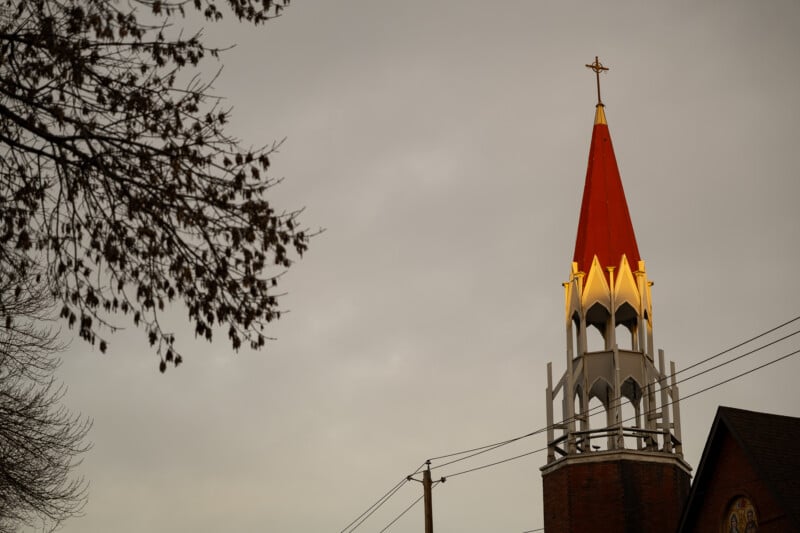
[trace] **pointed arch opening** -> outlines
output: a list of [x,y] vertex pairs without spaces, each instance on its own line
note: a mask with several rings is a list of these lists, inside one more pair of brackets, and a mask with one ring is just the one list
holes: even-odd
[[637,322],[638,317],[638,313],[634,307],[628,302],[626,301],[619,305],[615,315],[616,323],[624,325],[630,328],[634,326]]
[[610,312],[602,303],[596,302],[586,311],[586,320],[587,326],[594,326],[603,331],[610,317]]
[[[642,387],[633,377],[628,377],[621,385],[620,391],[621,395],[620,410],[620,422],[624,428],[644,428],[641,411]],[[624,447],[628,449],[643,449],[646,444],[645,439],[641,435],[637,435],[627,430],[624,439]]]
[[587,327],[586,334],[586,352],[597,352],[606,350],[606,343],[604,331],[602,331],[596,326]]
[[571,334],[572,338],[573,353],[572,354],[573,358],[578,356],[582,354],[582,348],[580,331],[580,318],[579,314],[576,310],[572,316],[572,330]]
[[586,342],[587,352],[604,351],[608,349],[607,342],[607,329],[610,318],[610,312],[605,306],[597,302],[590,307],[586,313],[586,325],[587,337]]
[[[595,430],[604,428],[607,424],[607,414],[606,407],[598,397],[590,397],[588,408],[589,418],[589,428]],[[588,452],[597,451],[603,451],[608,449],[608,443],[606,438],[601,435],[593,435],[589,434],[584,437],[583,446],[584,450]]]
[[629,327],[624,324],[617,324],[615,330],[615,337],[618,348],[622,350],[635,350],[636,341],[634,332]]
[[[583,386],[579,385],[575,389],[575,396],[573,400],[575,420],[575,430],[583,432],[590,430],[589,413],[590,402],[588,396],[584,395]],[[576,442],[575,442],[578,452],[583,453],[591,451],[590,442],[590,436],[583,434],[577,435]]]
[[638,339],[637,335],[638,321],[638,312],[626,301],[619,306],[615,314],[615,320],[616,324],[615,333],[616,343],[620,349],[629,350],[633,351],[638,350]]
[[[613,389],[610,383],[600,376],[590,385],[589,392],[590,398],[595,398],[599,399],[603,406],[603,410],[607,410],[613,394]],[[595,414],[594,410],[591,414]]]

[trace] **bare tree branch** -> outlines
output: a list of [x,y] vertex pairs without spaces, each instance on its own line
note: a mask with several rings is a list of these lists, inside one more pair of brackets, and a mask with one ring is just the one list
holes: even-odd
[[[109,342],[101,334],[118,328],[112,317],[124,315],[143,329],[160,356],[160,369],[183,360],[174,347],[174,336],[160,325],[157,314],[170,300],[182,301],[197,336],[210,340],[216,327],[224,326],[234,350],[244,343],[260,349],[268,337],[265,325],[281,316],[276,285],[282,273],[307,249],[309,234],[298,222],[299,210],[280,210],[267,200],[268,191],[279,181],[266,175],[277,144],[249,150],[225,131],[230,112],[219,108],[219,99],[210,93],[211,84],[193,75],[183,87],[177,83],[209,57],[218,57],[220,50],[204,46],[200,31],[186,38],[181,31],[186,8],[193,8],[209,21],[217,21],[224,15],[213,0],[172,1],[166,0],[0,0],[0,241],[0,269],[24,277],[41,264],[53,297],[62,303],[60,316],[85,340],[105,351]],[[280,15],[289,0],[226,0],[227,9],[241,21],[258,24]]]
[[62,347],[56,339],[58,333],[47,326],[51,309],[49,293],[32,278],[23,279],[24,289],[20,289],[20,279],[10,282],[7,276],[0,276],[0,304],[7,318],[0,328],[0,532],[15,531],[23,525],[52,530],[66,519],[79,513],[86,501],[86,484],[82,478],[71,476],[78,459],[90,447],[84,441],[91,425],[90,420],[72,414],[60,403],[67,389],[52,377],[59,363],[55,355]]

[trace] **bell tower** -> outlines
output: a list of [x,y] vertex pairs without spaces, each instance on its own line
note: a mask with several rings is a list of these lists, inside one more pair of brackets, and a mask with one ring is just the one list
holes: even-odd
[[[596,73],[598,96],[574,254],[568,282],[564,283],[566,347],[566,371],[555,384],[552,378],[552,363],[547,363],[547,464],[541,468],[544,488],[544,523],[547,533],[598,531],[612,532],[674,532],[689,486],[691,468],[683,459],[681,439],[679,397],[673,362],[667,372],[663,350],[654,349],[651,287],[633,229],[600,94],[599,75],[607,69],[597,59],[588,66]],[[560,402],[560,415],[555,413]]]

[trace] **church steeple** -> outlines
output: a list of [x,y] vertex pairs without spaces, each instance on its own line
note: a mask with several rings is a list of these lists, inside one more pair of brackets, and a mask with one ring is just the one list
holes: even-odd
[[[689,466],[682,458],[679,400],[674,363],[667,369],[663,350],[654,349],[651,286],[637,244],[600,95],[599,74],[607,69],[596,60],[589,66],[597,75],[598,98],[573,260],[568,281],[564,284],[565,300],[566,370],[558,382],[553,381],[551,363],[547,367],[547,388],[546,393],[548,454],[547,463],[542,469],[544,486],[545,530],[551,533],[574,533],[593,530],[601,523],[604,531],[613,533],[626,531],[673,532],[689,485]],[[598,331],[600,338],[588,339],[592,327]]]
[[637,243],[626,200],[606,119],[603,104],[597,104],[595,118],[591,141],[588,164],[573,259],[580,271],[588,273],[595,255],[608,278],[606,267],[620,268],[621,257],[626,256],[629,265],[636,269],[640,258]]

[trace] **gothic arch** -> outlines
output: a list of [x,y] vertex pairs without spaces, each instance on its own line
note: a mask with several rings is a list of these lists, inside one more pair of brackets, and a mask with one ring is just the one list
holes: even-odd
[[586,326],[594,326],[604,333],[606,326],[610,317],[610,312],[605,305],[600,302],[595,302],[586,312]]
[[613,393],[613,388],[609,382],[603,377],[598,377],[589,385],[589,398],[596,398],[602,402],[607,410]]
[[619,325],[625,325],[632,332],[638,321],[638,313],[634,307],[628,302],[626,301],[617,307],[615,314],[615,322]]
[[628,399],[633,405],[638,405],[642,397],[642,386],[634,377],[629,375],[624,380],[621,385],[620,392],[623,397]]

